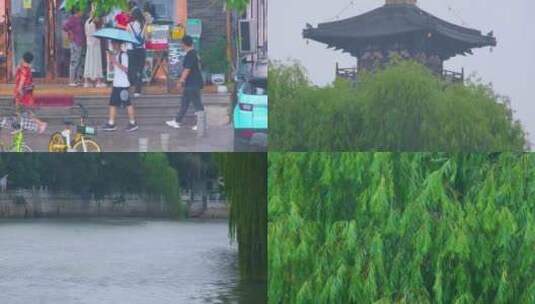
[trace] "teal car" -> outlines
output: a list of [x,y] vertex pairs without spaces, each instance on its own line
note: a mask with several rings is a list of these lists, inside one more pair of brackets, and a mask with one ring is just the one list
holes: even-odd
[[234,143],[235,151],[262,150],[267,150],[268,132],[268,106],[267,83],[267,79],[263,78],[252,78],[238,83],[235,98],[235,105],[233,114],[234,132]]

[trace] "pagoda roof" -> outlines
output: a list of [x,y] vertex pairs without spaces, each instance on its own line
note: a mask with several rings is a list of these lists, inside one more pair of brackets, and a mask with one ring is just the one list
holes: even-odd
[[444,59],[460,54],[471,53],[471,49],[488,46],[497,46],[496,38],[491,34],[482,36],[481,31],[464,27],[445,21],[426,12],[415,5],[409,4],[387,4],[376,9],[360,15],[339,21],[323,23],[314,28],[309,25],[303,32],[303,37],[309,39],[324,43],[331,47],[343,50],[357,56],[367,46],[391,43],[397,40],[413,41],[416,34],[429,39],[430,46],[440,51]]

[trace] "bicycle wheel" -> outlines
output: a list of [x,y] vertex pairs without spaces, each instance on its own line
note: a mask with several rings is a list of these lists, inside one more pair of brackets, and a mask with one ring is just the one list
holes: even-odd
[[20,147],[17,147],[15,146],[11,148],[10,152],[15,152],[26,153],[33,152],[33,150],[27,145],[23,143]]
[[33,152],[33,151],[28,145],[24,144],[23,144],[21,148],[21,151],[20,152],[28,153],[29,152]]
[[66,149],[67,145],[65,141],[65,139],[60,132],[55,132],[51,137],[49,142],[48,145],[48,151],[51,152],[66,152]]
[[83,143],[81,140],[74,144],[73,149],[74,150],[77,152],[101,152],[101,147],[94,141],[90,139],[84,139],[85,144],[86,148],[86,151],[84,151]]

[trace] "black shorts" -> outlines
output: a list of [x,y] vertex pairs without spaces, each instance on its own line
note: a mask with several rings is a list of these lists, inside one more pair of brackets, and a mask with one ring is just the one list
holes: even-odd
[[119,107],[123,107],[130,106],[131,102],[129,92],[129,88],[127,88],[113,87],[109,105],[112,106]]

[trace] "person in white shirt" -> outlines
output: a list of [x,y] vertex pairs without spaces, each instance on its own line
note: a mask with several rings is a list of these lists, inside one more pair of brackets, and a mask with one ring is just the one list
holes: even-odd
[[128,79],[128,54],[122,50],[120,41],[112,41],[112,46],[113,50],[108,52],[109,61],[113,68],[114,77],[113,78],[113,87],[109,107],[109,120],[103,127],[103,131],[116,131],[117,129],[116,123],[117,107],[126,108],[128,113],[129,121],[126,131],[131,132],[138,130],[139,128],[136,122],[135,115],[135,111],[130,99],[129,92],[130,83]]

